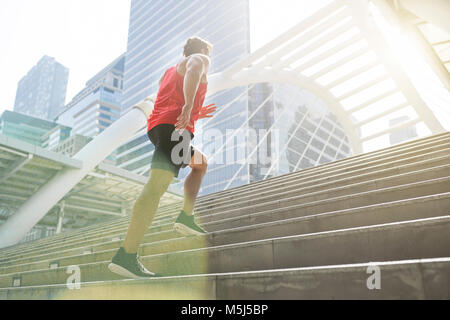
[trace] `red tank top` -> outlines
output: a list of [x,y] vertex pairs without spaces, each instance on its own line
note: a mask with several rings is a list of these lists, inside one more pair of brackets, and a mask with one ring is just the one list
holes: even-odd
[[[160,124],[170,124],[175,125],[185,103],[184,96],[184,77],[177,72],[177,66],[174,66],[166,70],[158,92],[153,111],[148,120],[148,131]],[[191,121],[191,127],[185,128],[193,134],[195,123],[198,119],[199,112],[203,105],[207,89],[207,83],[200,83],[194,100],[194,104],[190,119]]]

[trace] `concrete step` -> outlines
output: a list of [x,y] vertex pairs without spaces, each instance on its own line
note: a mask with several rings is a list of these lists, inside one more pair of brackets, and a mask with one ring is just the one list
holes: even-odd
[[[156,278],[148,280],[124,280],[85,282],[81,284],[80,289],[69,290],[67,285],[49,285],[0,289],[0,300],[59,300],[63,299],[78,300],[118,299],[122,300],[137,299],[165,300],[169,299],[182,300],[278,300],[322,299],[331,300],[340,299],[369,300],[430,299],[450,299],[450,258],[435,258],[433,259],[423,259],[314,267],[281,269],[245,272],[223,273]],[[379,268],[380,285],[379,289],[373,287],[374,281],[368,278],[375,276],[375,268]],[[369,290],[368,283],[372,285]]]
[[290,175],[285,176],[285,179],[257,186],[252,186],[247,189],[236,192],[231,191],[225,195],[218,195],[208,201],[201,199],[195,209],[200,211],[205,207],[209,207],[211,203],[224,202],[228,201],[234,198],[251,197],[260,192],[273,190],[274,189],[282,188],[305,181],[313,181],[320,179],[332,178],[336,176],[348,176],[360,174],[369,171],[375,171],[398,166],[423,160],[428,160],[432,158],[445,157],[450,156],[450,142],[411,153],[405,153],[400,156],[392,157],[386,157],[373,161],[368,161],[354,165],[340,168],[335,166],[319,171],[295,173]]
[[[130,216],[126,216],[122,217],[118,217],[106,223],[98,223],[82,228],[65,231],[63,233],[57,234],[30,242],[23,243],[8,247],[0,249],[0,254],[5,255],[10,254],[16,252],[21,252],[25,249],[29,249],[33,248],[42,247],[54,242],[60,242],[65,241],[72,238],[82,238],[86,235],[92,234],[96,234],[100,231],[107,229],[113,228],[117,226],[128,225],[130,220]],[[155,221],[170,218],[165,216],[159,209],[155,216]],[[163,208],[164,210],[167,206],[166,204]]]
[[[398,168],[397,172],[403,172],[407,168],[411,170],[415,170],[426,167],[432,163],[440,164],[444,165],[450,163],[450,148],[442,149],[443,145],[439,145],[432,153],[426,154],[412,155],[411,158],[398,160],[389,162],[390,158],[386,158],[381,161],[374,163],[372,167],[358,168],[354,171],[347,170],[317,174],[313,176],[297,177],[296,180],[288,183],[280,183],[276,185],[268,185],[267,187],[251,190],[247,192],[240,192],[234,195],[220,197],[207,203],[203,203],[201,197],[197,202],[196,209],[196,216],[200,216],[205,212],[210,213],[213,208],[221,203],[226,203],[258,198],[270,194],[275,194],[276,197],[283,196],[286,191],[292,191],[310,185],[315,185],[323,182],[346,178],[357,180],[360,176],[363,180],[369,172],[374,179],[390,175]],[[405,166],[410,163],[413,166]],[[168,218],[171,213],[167,213]],[[445,145],[449,147],[450,143]],[[391,171],[384,171],[388,169]]]
[[[360,175],[354,176],[343,174],[332,177],[327,177],[313,181],[307,179],[280,189],[258,193],[266,201],[273,199],[288,197],[293,194],[301,194],[311,192],[318,190],[327,190],[330,185],[337,187],[362,181],[374,180],[380,177],[388,177],[397,174],[405,173],[414,170],[428,168],[433,165],[438,165],[450,163],[450,155],[426,160],[422,160],[418,162],[401,165],[397,167],[389,166],[385,169],[377,170],[362,171]],[[53,241],[53,244],[60,244],[72,241],[86,240],[104,235],[109,235],[113,236],[126,229],[129,223],[129,219],[122,219],[118,223],[109,227],[102,228],[102,232],[96,229],[66,238],[58,238]],[[2,252],[3,260],[7,260],[15,253],[23,254],[26,252],[31,252],[51,246],[51,242],[48,241],[43,243],[38,243],[31,245],[24,249],[11,252]],[[171,223],[176,217],[179,211],[176,209],[171,213],[166,213],[163,218],[156,217],[153,225],[157,225],[166,223]],[[233,205],[216,207],[212,203],[206,211],[208,214],[224,210]],[[239,202],[239,199],[235,199],[232,203],[236,206],[246,205],[247,206],[260,200],[246,201]],[[436,177],[441,173],[431,172],[429,177]],[[205,211],[197,210],[196,216],[200,217]],[[445,167],[440,172],[445,175]],[[255,200],[255,195],[251,197]],[[248,197],[243,197],[245,201]]]
[[[422,152],[436,150],[442,151],[442,149],[449,140],[445,134],[443,138],[440,134],[439,135],[428,139],[421,140],[423,145],[419,146],[413,146],[407,145],[407,151],[415,150],[419,150]],[[160,219],[162,220],[166,219],[170,219],[173,217],[167,217],[165,213],[170,212],[174,206],[168,206],[159,210],[158,209],[156,220]],[[394,149],[399,147],[396,147],[385,150],[390,150],[391,155],[395,150],[396,155],[400,154],[406,157],[405,150],[402,149],[398,150]],[[315,172],[317,168],[317,170],[330,167],[332,164],[326,164],[326,165],[306,170],[301,174],[306,173],[311,171]],[[66,236],[59,235],[54,237],[56,241],[69,238],[72,235],[76,235],[76,233],[72,233]],[[99,230],[102,226],[98,226],[92,229],[89,227],[79,231],[83,232],[87,232],[90,230],[94,233]],[[297,176],[299,173],[297,172],[280,177],[287,181],[293,177]],[[120,220],[122,221],[117,221],[117,225],[128,225],[128,218],[124,221]],[[203,199],[199,197],[197,208],[201,209],[202,207]],[[352,159],[345,159],[340,162],[347,165],[351,163]],[[20,246],[12,247],[12,252],[16,251],[20,252],[21,250]],[[230,197],[224,197],[224,199],[230,199],[234,198],[232,190],[229,191]],[[47,243],[45,239],[36,244],[45,246]],[[239,196],[244,196],[247,194],[247,197],[253,197],[253,194],[249,195],[246,193],[238,193]],[[267,180],[271,185],[279,179],[269,179]],[[389,158],[377,156],[383,161],[387,161]],[[426,149],[427,145],[430,146],[432,142],[432,149]],[[0,251],[6,255],[9,252],[4,250]],[[210,206],[211,202],[206,201],[206,206]],[[249,192],[255,193],[255,191],[249,188]],[[181,207],[181,204],[175,206],[177,209]],[[281,186],[288,185],[285,181]],[[253,184],[247,187],[252,189]],[[219,201],[228,201],[221,198]],[[303,178],[310,180],[309,176]],[[358,161],[362,161],[358,155]],[[260,189],[256,191],[258,192],[264,191]],[[266,188],[266,190],[270,191],[271,187],[270,188]],[[334,167],[338,166],[338,162],[334,166]],[[116,221],[111,223],[116,224]],[[414,154],[408,153],[411,155],[416,155]],[[299,183],[298,181],[295,182]],[[205,197],[208,198],[209,196]]]
[[260,181],[254,182],[249,185],[244,185],[218,192],[202,197],[202,199],[206,201],[211,198],[220,197],[235,192],[240,192],[248,188],[264,186],[265,184],[277,182],[283,180],[287,177],[294,177],[298,174],[303,174],[321,170],[326,170],[330,167],[341,167],[347,165],[351,165],[359,163],[362,163],[386,157],[400,155],[411,151],[411,152],[430,147],[436,144],[448,143],[450,139],[450,132],[446,132],[444,133],[413,141],[387,148],[371,152],[358,155],[316,166],[291,173],[270,178]]
[[[404,151],[406,147],[409,151],[421,149],[436,143],[448,142],[449,133],[445,133],[433,136],[401,144],[393,147],[360,155],[315,167],[298,172],[289,174],[274,178],[272,178],[262,181],[224,191],[225,194],[231,194],[236,189],[246,189],[252,186],[256,186],[266,182],[271,183],[281,179],[282,180],[287,177],[292,175],[293,176],[299,173],[306,173],[317,169],[318,170],[329,167],[330,165],[337,166],[341,164],[349,164],[355,160],[359,161],[363,160],[367,157],[372,157],[374,155],[383,155],[383,157],[388,153],[392,154],[393,153],[397,154]],[[81,232],[101,229],[117,222],[113,221],[105,224],[96,225],[64,233],[64,234],[53,236],[52,238],[57,239],[69,237],[73,234],[75,234],[79,231]],[[198,203],[201,204],[203,200],[208,200],[211,196],[220,195],[223,193],[221,192],[213,195],[209,195],[198,199]],[[17,245],[12,248],[17,249],[24,246],[28,246],[30,244],[23,244],[21,245]],[[48,238],[36,241],[36,243],[44,243]],[[163,214],[165,209],[166,208],[161,208],[157,214]],[[0,252],[4,252],[9,251],[6,249],[1,249]],[[118,218],[117,220],[118,224],[122,218]],[[180,208],[180,205],[176,206]]]
[[[140,254],[144,256],[187,250],[260,240],[270,238],[312,233],[367,226],[386,223],[412,220],[442,216],[448,214],[450,207],[450,193],[392,202],[365,207],[336,211],[315,215],[259,223],[260,217],[250,216],[232,221],[220,221],[208,224],[208,228],[211,232],[206,236],[201,237],[175,238],[170,238],[170,231],[159,231],[152,234],[141,247]],[[13,265],[0,268],[0,274],[7,274],[48,268],[53,263],[57,263],[61,267],[66,267],[75,264],[85,264],[94,262],[107,261],[111,259],[118,247],[118,245],[109,249],[97,248],[92,254],[65,256],[61,253],[52,257],[45,255],[27,259]]]
[[[288,198],[278,201],[271,201],[244,207],[227,210],[200,217],[201,224],[219,219],[237,217],[250,213],[255,213],[261,211],[267,211],[271,209],[289,209],[294,205],[300,204],[300,207],[309,212],[314,213],[326,212],[338,208],[345,209],[351,207],[368,205],[377,203],[378,200],[385,202],[407,198],[433,194],[449,191],[449,178],[428,179],[427,175],[431,175],[435,174],[439,176],[441,172],[446,172],[445,168],[436,168],[428,169],[418,173],[411,173],[349,186],[328,190],[324,190]],[[50,245],[31,252],[23,252],[20,256],[38,255],[47,252],[69,249],[74,246],[77,247],[91,245],[100,242],[120,241],[125,235],[126,230],[125,228],[112,235],[98,236],[91,239],[87,239],[66,243],[58,243],[52,246]],[[408,181],[410,176],[415,175],[424,180],[413,183],[395,186],[396,183],[401,183],[405,180]],[[162,228],[172,228],[173,220],[167,223],[160,225],[155,225],[147,232],[153,232]],[[4,257],[3,263],[14,260],[19,255]],[[366,188],[368,191],[362,193]],[[390,187],[391,183],[395,185]]]
[[[450,216],[440,217],[354,228],[283,237],[219,246],[142,257],[142,261],[152,270],[168,276],[177,275],[235,272],[304,267],[322,266],[340,264],[363,263],[369,261],[386,261],[446,257],[450,255]],[[50,270],[48,269],[0,276],[0,287],[9,287],[13,285],[13,280],[20,278],[21,286],[31,286],[51,284],[65,284],[68,278],[66,266]],[[106,269],[109,261],[86,264],[79,264],[82,282],[111,280],[120,279]]]
[[250,214],[272,210],[288,211],[293,208],[302,209],[305,214],[316,214],[341,209],[346,209],[355,207],[371,205],[379,203],[392,201],[446,192],[450,191],[450,177],[445,177],[434,179],[379,189],[347,195],[335,197],[331,195],[320,200],[313,200],[317,194],[304,195],[285,199],[278,201],[272,201],[262,204],[255,205],[243,208],[238,208],[224,211],[200,217],[200,223],[204,224],[207,222],[218,220],[218,216],[230,218]]
[[405,166],[388,169],[380,171],[371,171],[363,173],[361,175],[349,177],[345,176],[326,177],[312,181],[303,181],[298,184],[278,189],[278,188],[260,192],[257,199],[255,196],[232,199],[218,204],[215,203],[204,209],[196,211],[197,216],[201,217],[204,212],[211,214],[220,212],[226,210],[251,206],[261,205],[275,201],[282,201],[285,199],[299,197],[309,194],[321,194],[327,197],[342,195],[348,195],[363,191],[369,191],[378,188],[382,188],[442,177],[450,176],[450,155],[442,160],[432,161],[439,166],[434,168],[426,167],[433,163],[428,162],[424,163],[422,162],[413,166]]
[[[323,187],[318,191],[274,201],[261,202],[256,204],[243,205],[216,213],[202,216],[198,218],[203,225],[207,227],[206,223],[227,218],[238,218],[243,215],[267,211],[274,209],[281,209],[280,211],[291,212],[292,205],[312,214],[330,211],[374,204],[378,202],[386,202],[450,191],[450,177],[440,178],[432,178],[435,176],[439,176],[448,171],[448,165],[377,180],[372,180],[367,182],[328,190]],[[6,264],[26,256],[30,257],[50,252],[94,245],[100,242],[120,242],[126,234],[126,227],[112,235],[98,236],[91,239],[66,243],[59,243],[41,248],[32,252],[25,252],[3,259],[2,265]],[[165,224],[155,225],[149,229],[148,233],[172,228],[173,220]],[[410,180],[413,175],[417,182],[400,184]],[[274,214],[268,217],[275,218]]]
[[[128,226],[131,217],[128,216],[124,217],[119,217],[107,223],[98,223],[91,226],[70,231],[48,237],[31,242],[24,243],[0,249],[0,253],[2,256],[0,259],[1,264],[2,259],[8,256],[17,253],[23,253],[24,250],[33,251],[38,248],[45,247],[54,243],[61,243],[70,240],[84,239],[92,235],[97,235],[105,230],[111,230],[114,234],[114,228]],[[166,213],[162,213],[158,210],[155,216],[154,224],[162,223],[173,218],[170,216],[166,216]],[[181,208],[181,204],[176,206]]]

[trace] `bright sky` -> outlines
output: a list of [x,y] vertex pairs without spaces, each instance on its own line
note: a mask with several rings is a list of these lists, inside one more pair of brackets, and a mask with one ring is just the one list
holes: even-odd
[[[67,102],[84,87],[85,82],[126,50],[130,4],[130,0],[0,0],[0,69],[4,75],[0,79],[0,114],[7,109],[12,111],[18,82],[38,61],[44,55],[49,55],[70,69],[68,88],[66,100]],[[252,51],[266,43],[314,12],[318,8],[330,2],[330,0],[250,0]]]
[[0,115],[5,109],[13,110],[16,91],[18,81],[34,66],[43,55],[49,55],[70,69],[69,77],[68,90],[66,98],[67,102],[77,93],[84,88],[85,82],[111,62],[126,50],[130,4],[130,0],[0,0],[0,69],[3,75],[0,79]]

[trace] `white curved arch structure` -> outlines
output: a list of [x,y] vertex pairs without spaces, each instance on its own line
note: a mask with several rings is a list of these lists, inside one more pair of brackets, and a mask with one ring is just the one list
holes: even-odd
[[[356,154],[363,152],[362,143],[422,122],[434,133],[443,132],[444,128],[432,112],[426,105],[402,68],[370,17],[369,1],[351,0],[336,0],[309,18],[295,26],[273,41],[267,44],[246,58],[232,66],[224,72],[211,76],[208,94],[213,94],[221,90],[261,82],[271,82],[288,83],[308,90],[324,100],[337,117],[344,129]],[[358,134],[363,126],[409,106],[413,108],[419,117],[361,138]],[[394,95],[402,95],[405,99],[400,103],[360,121],[355,121],[352,114],[372,106]],[[343,66],[358,60],[368,54],[372,54],[375,58],[360,65],[348,72],[334,78],[330,82],[319,81]],[[366,91],[388,82],[395,85],[373,96],[360,99],[359,104],[350,108],[345,106],[345,101],[362,94]],[[348,84],[351,89],[340,95],[335,95],[332,90]],[[369,71],[384,68],[387,72],[371,77]],[[363,83],[352,81],[365,73],[367,76]],[[343,39],[326,48],[327,44],[339,38]],[[331,61],[326,65],[319,67],[326,60]]]
[[[229,88],[263,82],[276,82],[290,84],[310,91],[323,100],[337,117],[348,137],[355,154],[363,153],[363,142],[415,125],[420,122],[425,124],[434,135],[445,130],[421,98],[406,74],[395,59],[387,44],[374,24],[370,14],[369,1],[357,0],[335,0],[330,4],[223,72],[210,77],[208,96]],[[89,172],[114,150],[130,138],[146,124],[146,120],[153,105],[147,101],[140,104],[141,111],[134,109],[125,115],[87,145],[75,158],[83,160],[84,164],[82,169],[72,169],[63,171],[50,181],[21,207],[0,229],[0,248],[18,243],[33,226],[68,192]],[[413,108],[418,117],[365,136],[360,136],[362,127],[406,107]],[[359,111],[376,106],[393,95],[402,96],[404,100],[358,121],[354,114]],[[354,66],[351,70],[344,73],[338,71],[345,65]],[[370,88],[382,88],[374,94],[367,93]],[[372,56],[368,61],[361,58],[366,56]],[[374,70],[384,70],[384,72],[370,73]],[[350,107],[348,101],[354,101]],[[148,99],[154,99],[154,94]]]

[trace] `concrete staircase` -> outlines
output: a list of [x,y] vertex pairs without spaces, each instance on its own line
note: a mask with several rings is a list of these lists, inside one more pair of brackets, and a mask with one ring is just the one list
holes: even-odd
[[[0,250],[0,299],[436,299],[450,299],[450,134],[448,132],[384,149],[202,197],[197,201],[196,218],[209,232],[206,236],[184,237],[171,230],[181,204],[160,208],[140,250],[141,259],[150,270],[163,274],[163,278],[144,280],[122,279],[108,271],[107,265],[123,239],[129,222],[128,218],[118,219],[107,224],[97,225],[33,242]],[[73,273],[71,265],[79,268],[82,286],[78,289],[67,285]]]

